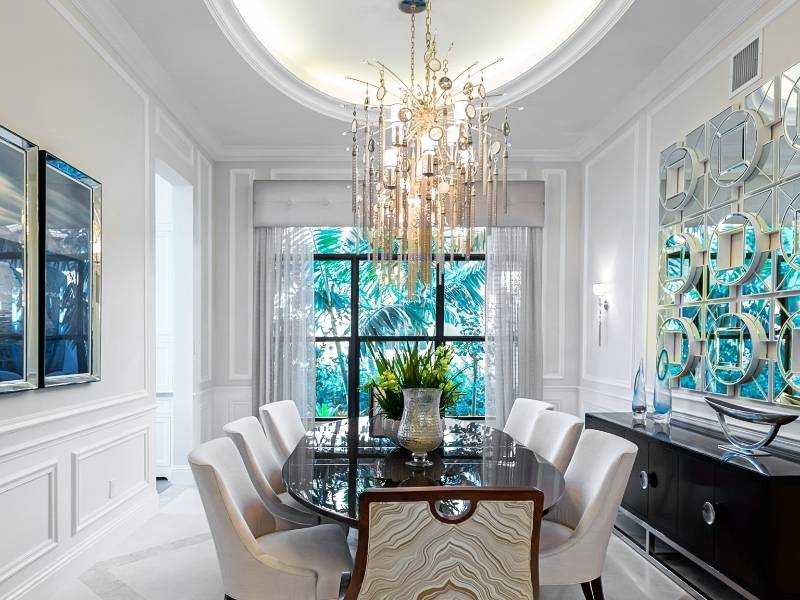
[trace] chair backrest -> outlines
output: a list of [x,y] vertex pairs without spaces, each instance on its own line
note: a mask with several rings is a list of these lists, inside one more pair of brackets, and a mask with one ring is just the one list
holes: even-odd
[[596,547],[595,551],[586,553],[587,560],[595,560],[598,564],[586,567],[601,573],[611,533],[638,449],[635,444],[615,435],[595,430],[584,430],[565,475],[566,485],[564,496],[548,513],[549,519],[575,530],[570,539],[590,547]]
[[[396,597],[396,590],[403,590],[404,597],[446,600],[489,598],[495,600],[531,600],[538,597],[538,570],[539,538],[543,506],[543,493],[535,489],[454,487],[444,488],[424,487],[370,490],[362,494],[360,501],[360,532],[356,562],[346,600],[361,600]],[[438,507],[457,500],[468,500],[468,510],[454,518],[442,516]]]
[[249,559],[252,555],[261,553],[254,539],[275,530],[275,520],[266,508],[250,479],[237,449],[231,439],[219,438],[202,444],[191,452],[188,457],[209,524],[223,572],[225,572],[225,563]]
[[519,443],[524,445],[528,438],[532,427],[539,412],[546,410],[553,410],[554,406],[547,402],[526,398],[517,398],[513,404],[504,428],[504,432],[512,437]]
[[536,418],[525,445],[537,454],[550,462],[562,473],[566,471],[576,449],[583,427],[583,420],[571,414],[554,411],[541,411]]
[[274,449],[274,453],[282,465],[305,434],[305,429],[300,415],[295,403],[289,400],[285,400],[262,405],[259,410],[266,434]]

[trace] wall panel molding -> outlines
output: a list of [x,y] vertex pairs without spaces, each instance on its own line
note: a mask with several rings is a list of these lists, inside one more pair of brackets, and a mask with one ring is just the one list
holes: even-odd
[[[255,177],[255,169],[230,169],[229,206],[229,291],[229,311],[228,377],[229,381],[241,381],[250,380],[252,369],[251,358],[253,341],[252,337],[253,259],[253,184]],[[245,339],[238,339],[237,326],[240,319],[244,320]],[[246,225],[244,236],[238,231],[236,226],[239,218],[243,218]],[[237,349],[245,344],[244,361],[237,361]],[[244,264],[245,282],[236,275],[242,271],[237,268],[239,264]]]
[[[150,425],[143,427],[137,428],[121,435],[116,435],[101,442],[71,453],[72,467],[72,533],[75,535],[125,503],[139,493],[151,487],[150,446]],[[143,462],[142,466],[142,480],[129,488],[116,497],[109,498],[109,501],[84,516],[81,511],[80,492],[82,481],[82,464],[90,458],[109,451],[132,440],[141,438]]]
[[213,219],[212,215],[213,195],[213,168],[211,163],[202,153],[197,152],[197,196],[199,205],[196,216],[199,225],[197,229],[201,234],[199,264],[199,295],[200,316],[199,321],[199,334],[195,338],[200,340],[200,350],[198,358],[199,368],[199,375],[198,382],[200,386],[212,383],[213,379]]
[[195,150],[194,145],[189,137],[183,133],[179,125],[157,105],[155,111],[155,134],[181,158],[190,166],[194,167],[195,163]]
[[[56,548],[58,544],[58,524],[57,461],[52,461],[26,470],[0,481],[0,500],[3,495],[32,484],[40,479],[45,478],[48,486],[47,507],[45,516],[47,536],[31,547],[26,548],[14,559],[0,565],[0,584],[20,571],[33,564],[46,554]],[[13,513],[6,513],[0,516],[1,521],[3,517],[15,520],[33,518],[31,511],[20,510]],[[9,544],[8,527],[3,527],[4,542]]]
[[[632,200],[631,212],[634,225],[636,220],[639,180],[640,126],[637,120],[631,127],[620,134],[590,160],[584,164],[583,173],[583,277],[581,289],[582,322],[581,351],[581,380],[617,388],[628,389],[630,385],[630,380],[604,377],[589,373],[587,369],[588,355],[588,342],[595,338],[588,334],[591,330],[586,320],[590,316],[589,303],[591,295],[591,283],[588,279],[589,273],[589,244],[590,184],[590,169],[629,137],[633,136],[633,154],[631,158],[634,175],[632,179]],[[635,270],[636,258],[636,235],[631,235],[629,252],[631,279],[630,298],[635,298],[636,284]],[[625,364],[629,366],[629,371],[633,374],[633,360],[636,336],[632,335]],[[608,331],[608,319],[605,331]]]
[[[547,299],[547,293],[543,294],[542,313],[545,318],[549,318],[551,310],[558,310],[558,355],[557,369],[553,372],[545,372],[543,376],[544,380],[561,380],[565,378],[566,346],[566,272],[567,236],[567,169],[542,169],[542,177],[545,181],[545,215],[543,263],[545,274],[549,274],[553,258],[549,253],[551,230],[547,224],[556,202],[558,203],[559,219],[558,297],[551,307]],[[560,193],[557,198],[550,194],[549,177],[559,178]],[[547,281],[549,277],[542,278]]]

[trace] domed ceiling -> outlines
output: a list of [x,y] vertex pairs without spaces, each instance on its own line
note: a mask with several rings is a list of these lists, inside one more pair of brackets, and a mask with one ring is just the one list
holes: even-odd
[[[292,91],[285,74],[332,99],[344,103],[363,102],[365,85],[346,80],[347,75],[372,82],[377,80],[377,72],[366,61],[380,60],[405,80],[409,77],[410,47],[410,16],[399,9],[397,0],[308,0],[289,2],[282,0],[205,0],[228,36],[246,58],[269,79],[284,78],[277,86],[291,96]],[[487,90],[493,90],[530,75],[544,59],[570,45],[577,31],[591,19],[602,29],[599,20],[618,18],[619,10],[600,11],[601,5],[617,5],[621,3],[601,0],[433,0],[433,30],[440,56],[449,58],[449,72],[453,77],[477,61],[481,67],[501,57],[503,61],[485,72]],[[425,15],[419,13],[416,17],[418,72],[423,61]],[[262,53],[254,46],[254,42],[261,46]]]

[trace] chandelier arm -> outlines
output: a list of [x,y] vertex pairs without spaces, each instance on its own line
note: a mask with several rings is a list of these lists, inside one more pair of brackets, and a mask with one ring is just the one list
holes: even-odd
[[459,79],[465,74],[470,71],[473,67],[479,64],[479,61],[474,61],[472,64],[467,67],[454,78],[452,80],[453,83]]
[[[403,80],[392,70],[380,61],[376,61],[377,66],[378,65],[390,73],[396,80],[399,83],[413,96],[413,92]],[[376,66],[371,63],[367,63],[372,66]]]

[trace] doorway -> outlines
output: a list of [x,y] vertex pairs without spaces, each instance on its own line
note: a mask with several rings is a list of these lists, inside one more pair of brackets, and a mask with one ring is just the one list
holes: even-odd
[[192,483],[192,478],[187,457],[194,444],[193,385],[193,225],[194,221],[193,186],[165,163],[157,161],[155,173],[155,321],[156,328],[155,371],[157,408],[156,417],[156,476],[167,479],[172,483]]

